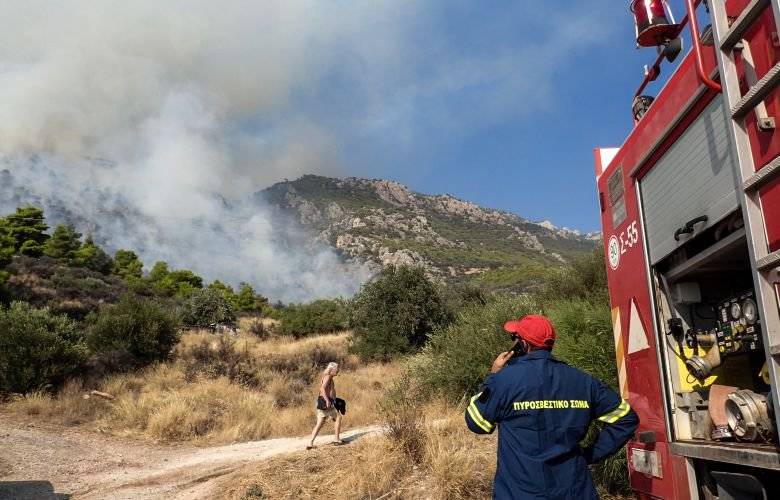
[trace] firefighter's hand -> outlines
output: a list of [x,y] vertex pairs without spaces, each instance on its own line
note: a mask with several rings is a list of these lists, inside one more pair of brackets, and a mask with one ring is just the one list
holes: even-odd
[[500,353],[493,363],[491,369],[491,373],[496,373],[502,369],[508,360],[509,361],[512,357],[514,352],[510,351]]

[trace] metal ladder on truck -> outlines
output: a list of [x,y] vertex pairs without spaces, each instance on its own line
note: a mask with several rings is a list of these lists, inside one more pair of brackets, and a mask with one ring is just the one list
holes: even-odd
[[[767,117],[763,102],[780,83],[780,61],[759,79],[752,72],[752,60],[747,42],[742,39],[746,32],[770,5],[774,16],[775,28],[780,34],[780,0],[752,0],[731,24],[726,14],[725,0],[709,0],[709,5],[721,86],[730,114],[732,135],[739,166],[738,176],[740,183],[737,190],[742,210],[750,252],[753,277],[756,288],[756,299],[762,316],[764,345],[767,350],[767,361],[772,387],[772,396],[776,418],[780,417],[780,384],[773,381],[780,381],[780,312],[776,288],[780,266],[780,250],[770,252],[763,210],[761,204],[759,189],[780,176],[780,155],[756,171],[745,118],[752,112],[756,112],[760,129],[773,128],[772,119]],[[745,94],[741,94],[735,56],[740,50],[746,64],[746,79],[751,86]],[[691,31],[695,49],[701,50],[698,34]],[[690,8],[695,6],[692,0],[686,0],[689,5],[689,16],[695,20],[695,12],[690,12]]]

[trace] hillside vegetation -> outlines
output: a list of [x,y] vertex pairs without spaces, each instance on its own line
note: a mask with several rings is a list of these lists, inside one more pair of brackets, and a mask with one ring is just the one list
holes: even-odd
[[275,206],[314,232],[318,239],[328,242],[346,257],[379,265],[412,265],[425,267],[428,275],[451,284],[472,283],[489,289],[519,292],[538,286],[549,275],[550,270],[590,252],[599,238],[597,234],[582,235],[575,231],[555,227],[548,223],[535,223],[511,213],[486,208],[446,195],[431,196],[413,192],[401,184],[390,181],[352,178],[338,179],[309,175],[296,180],[276,184],[256,195],[258,200]]
[[[380,418],[378,402],[388,382],[398,375],[398,366],[382,364],[364,364],[347,352],[347,334],[343,333],[292,341],[286,337],[262,342],[250,334],[234,338],[203,332],[185,333],[170,360],[130,373],[111,376],[93,383],[76,379],[67,384],[56,394],[40,391],[13,398],[3,411],[19,416],[32,417],[66,425],[76,425],[110,434],[164,442],[228,443],[282,436],[298,436],[310,432],[314,422],[313,402],[316,398],[320,371],[327,362],[338,361],[344,373],[337,381],[339,392],[349,396],[349,426],[370,425]],[[113,400],[97,396],[87,397],[92,389],[111,395]]]
[[25,205],[0,219],[0,394],[58,388],[70,378],[76,376],[91,378],[138,368],[168,359],[179,339],[181,326],[202,327],[222,323],[233,324],[237,313],[270,313],[273,309],[266,298],[256,293],[250,284],[242,283],[238,292],[218,281],[206,286],[202,277],[188,269],[170,269],[166,262],[158,262],[144,275],[144,265],[134,251],[121,249],[111,257],[88,235],[84,237],[69,225],[59,224],[51,232],[42,209]]
[[[236,290],[218,280],[208,285],[194,272],[157,262],[148,271],[133,250],[119,250],[112,256],[68,225],[49,230],[41,210],[24,206],[0,221],[0,413],[17,418],[36,419],[145,440],[165,442],[223,443],[307,434],[312,427],[319,374],[330,361],[340,362],[342,370],[337,382],[339,395],[349,401],[346,427],[383,422],[386,434],[349,446],[349,451],[316,452],[275,459],[243,470],[226,488],[227,498],[295,498],[348,493],[348,498],[489,498],[497,437],[471,435],[462,422],[466,398],[476,392],[497,353],[509,348],[512,340],[501,330],[505,320],[540,311],[551,317],[559,333],[555,355],[616,387],[616,378],[603,251],[555,253],[549,248],[530,254],[544,271],[530,293],[497,293],[483,281],[496,272],[514,292],[526,288],[524,271],[518,267],[502,266],[445,284],[427,263],[389,262],[350,299],[324,299],[302,304],[273,304],[245,282]],[[592,468],[603,493],[626,490],[626,461],[624,452]],[[352,207],[374,207],[390,201],[370,201],[371,194],[355,188]],[[480,220],[487,212],[477,207],[466,215]],[[384,197],[403,195],[391,189]],[[435,203],[428,197],[413,203]],[[508,271],[521,273],[510,280]],[[328,467],[319,461],[328,455]]]
[[[478,389],[497,353],[507,350],[512,343],[501,327],[507,319],[541,311],[550,316],[559,333],[554,355],[616,387],[617,381],[609,309],[605,292],[604,255],[596,251],[557,271],[537,294],[523,297],[465,295],[471,299],[461,301],[452,316],[429,323],[421,349],[413,349],[395,383],[386,391],[380,403],[387,434],[351,446],[349,450],[298,454],[247,467],[240,475],[241,479],[225,485],[225,498],[295,498],[337,495],[349,490],[349,498],[404,498],[466,499],[491,497],[497,435],[475,436],[468,431],[463,422],[465,403]],[[591,468],[602,497],[619,496],[628,492],[626,456],[622,452]],[[414,273],[385,272],[361,290],[354,302],[369,301],[374,294],[393,301],[391,291],[404,301],[411,298],[402,292],[415,277]],[[396,328],[394,335],[374,337],[374,342],[385,347],[382,357],[394,347],[400,352],[409,352],[409,344],[403,340],[415,331]],[[375,308],[375,318],[367,325],[379,325],[378,332],[384,331],[382,318],[392,319],[395,313],[392,308]],[[595,424],[581,445],[588,446],[599,424]],[[361,352],[363,356],[373,357],[376,348]]]

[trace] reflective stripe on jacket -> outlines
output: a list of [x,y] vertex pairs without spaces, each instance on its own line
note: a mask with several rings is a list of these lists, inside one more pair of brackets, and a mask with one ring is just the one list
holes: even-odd
[[[471,398],[465,413],[466,422],[470,430],[479,434],[489,434],[499,427],[497,466],[494,484],[494,499],[586,499],[598,498],[587,466],[617,452],[636,430],[639,421],[637,415],[615,391],[589,375],[551,357],[550,351],[539,350],[511,360],[501,371],[487,377],[480,393]],[[591,448],[583,449],[579,445],[593,420],[602,421],[603,427]]]

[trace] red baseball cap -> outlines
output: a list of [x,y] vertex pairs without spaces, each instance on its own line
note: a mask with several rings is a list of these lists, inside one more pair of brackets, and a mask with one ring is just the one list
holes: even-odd
[[533,346],[541,348],[552,348],[556,337],[556,333],[554,327],[547,317],[540,315],[526,315],[519,320],[507,321],[504,326],[505,331],[515,334]]

